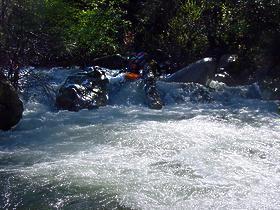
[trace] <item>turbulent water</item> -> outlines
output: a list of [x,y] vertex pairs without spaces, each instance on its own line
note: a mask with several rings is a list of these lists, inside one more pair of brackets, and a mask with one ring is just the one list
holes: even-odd
[[[22,121],[14,130],[0,133],[0,209],[204,209],[280,209],[280,122],[275,102],[261,101],[252,87],[229,88],[213,82],[215,89],[206,89],[197,85],[158,83],[158,87],[165,104],[163,110],[152,110],[146,107],[142,86],[138,82],[112,88],[109,105],[95,110],[83,110],[77,113],[55,110],[51,103],[41,99],[35,90],[25,97],[25,111]],[[53,69],[49,74],[53,79],[51,84],[55,87],[61,83],[69,71]]]

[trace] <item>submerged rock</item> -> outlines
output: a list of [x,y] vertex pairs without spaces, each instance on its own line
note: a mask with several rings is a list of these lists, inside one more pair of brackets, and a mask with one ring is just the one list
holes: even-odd
[[7,80],[1,79],[0,80],[0,130],[8,130],[10,129],[18,123],[22,117],[23,109],[23,104],[19,97],[17,92],[14,88]]
[[108,98],[108,94],[107,89],[108,80],[103,72],[94,68],[91,72],[81,72],[77,74],[69,76],[59,90],[56,99],[56,105],[59,109],[63,109],[71,111],[78,111],[85,108],[89,109],[96,108],[107,105]]

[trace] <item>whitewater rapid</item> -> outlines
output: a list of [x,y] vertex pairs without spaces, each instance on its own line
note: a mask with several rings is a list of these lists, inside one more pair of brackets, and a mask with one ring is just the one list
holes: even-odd
[[[253,96],[249,87],[230,88],[222,86],[209,92],[211,100],[200,96],[204,94],[204,88],[196,85],[170,84],[159,82],[158,87],[166,106],[161,110],[150,110],[145,104],[140,84],[134,83],[118,88],[110,96],[109,105],[95,110],[82,110],[78,112],[58,111],[44,101],[29,96],[25,103],[25,111],[22,121],[14,130],[0,133],[0,209],[203,209],[280,209],[280,122],[276,104]],[[53,85],[58,86],[68,73],[64,71],[53,70],[49,74],[54,77]]]

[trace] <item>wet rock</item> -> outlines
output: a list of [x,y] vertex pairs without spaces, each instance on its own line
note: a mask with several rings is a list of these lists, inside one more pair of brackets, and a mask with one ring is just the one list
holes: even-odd
[[208,85],[209,83],[213,78],[215,74],[217,65],[216,64],[215,60],[211,58],[205,58],[203,59],[198,61],[192,64],[191,64],[184,68],[174,73],[165,80],[167,82],[177,82],[190,83],[188,82],[198,83],[204,85]]
[[155,84],[152,84],[148,82],[145,85],[145,90],[146,98],[149,108],[154,109],[162,109],[163,105],[163,103],[161,99],[160,95],[157,89]]
[[85,108],[90,109],[96,108],[107,105],[108,98],[108,94],[107,89],[108,80],[103,72],[95,68],[89,72],[81,72],[77,74],[69,76],[59,90],[56,99],[56,105],[59,109],[63,109],[71,111],[78,111]]
[[23,109],[23,104],[19,97],[17,92],[13,87],[7,80],[1,79],[0,80],[0,130],[8,130],[10,129],[18,123],[22,117]]
[[156,61],[153,60],[147,64],[144,69],[144,89],[146,97],[147,105],[148,103],[149,108],[154,109],[158,109],[156,110],[162,109],[163,105],[164,105],[159,93],[156,87],[156,82],[158,65]]

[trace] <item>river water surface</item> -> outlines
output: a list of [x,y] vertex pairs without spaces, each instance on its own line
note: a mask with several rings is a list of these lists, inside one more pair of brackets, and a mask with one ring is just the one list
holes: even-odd
[[[22,121],[14,130],[0,133],[0,209],[203,209],[280,209],[280,122],[275,103],[261,100],[250,93],[250,87],[227,88],[223,87],[207,92],[211,99],[204,100],[202,96],[205,89],[194,85],[158,83],[158,87],[165,102],[165,107],[161,110],[152,110],[146,107],[141,89],[137,83],[132,83],[120,88],[111,95],[109,105],[95,110],[82,110],[76,113],[56,110],[49,104],[33,96],[25,100],[25,111]],[[65,75],[53,70],[54,85],[60,84]]]

